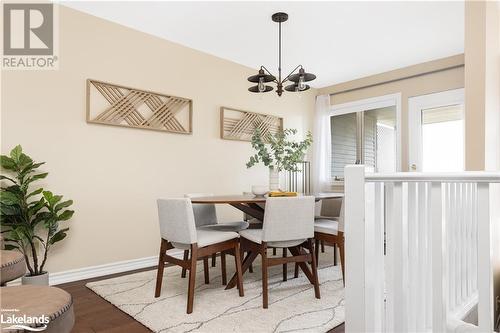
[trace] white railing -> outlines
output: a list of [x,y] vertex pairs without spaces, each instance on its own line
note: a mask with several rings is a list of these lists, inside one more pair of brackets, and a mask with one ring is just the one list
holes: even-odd
[[470,172],[451,174],[417,173],[365,174],[364,165],[346,166],[345,173],[346,298],[346,332],[493,332],[493,303],[490,202],[490,183],[500,183],[500,173]]

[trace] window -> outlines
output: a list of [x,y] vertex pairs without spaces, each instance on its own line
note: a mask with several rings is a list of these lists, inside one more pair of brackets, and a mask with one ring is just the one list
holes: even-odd
[[331,118],[331,145],[332,149],[331,156],[331,175],[334,180],[343,180],[344,174],[344,166],[351,164],[364,164],[369,172],[392,172],[396,171],[396,106],[389,106],[358,112],[349,113],[333,116]]

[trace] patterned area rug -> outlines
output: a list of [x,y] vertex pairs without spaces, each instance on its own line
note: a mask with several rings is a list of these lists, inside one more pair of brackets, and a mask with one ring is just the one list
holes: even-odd
[[[282,282],[282,265],[274,266],[269,271],[269,306],[267,310],[262,308],[260,259],[254,261],[254,273],[244,273],[244,297],[239,297],[237,289],[225,290],[221,283],[219,257],[216,267],[210,267],[210,284],[204,284],[202,262],[198,262],[196,289],[194,299],[194,311],[191,315],[186,315],[187,289],[188,278],[180,278],[181,267],[170,267],[165,269],[161,297],[154,298],[156,271],[148,271],[86,284],[90,289],[155,332],[215,332],[219,333],[232,332],[326,332],[344,322],[344,292],[340,266],[333,266],[333,251],[327,247],[327,253],[320,254],[319,275],[321,299],[315,299],[313,287],[301,271],[298,279],[293,279],[293,264],[289,264],[288,281]],[[233,256],[227,256],[228,280],[235,270]]]

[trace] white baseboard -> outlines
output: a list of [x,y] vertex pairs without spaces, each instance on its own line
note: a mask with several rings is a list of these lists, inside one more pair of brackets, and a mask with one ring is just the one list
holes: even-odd
[[[100,265],[93,266],[53,273],[49,272],[49,285],[56,285],[71,282],[114,274],[124,272],[140,269],[156,266],[158,263],[158,256],[150,256],[152,257],[147,257],[122,261]],[[177,258],[182,259],[183,251],[181,250],[169,251],[169,255]],[[21,283],[21,278],[8,283],[9,286],[20,285]]]

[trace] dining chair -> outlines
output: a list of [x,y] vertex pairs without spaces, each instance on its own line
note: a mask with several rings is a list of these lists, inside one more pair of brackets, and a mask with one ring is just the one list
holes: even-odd
[[[155,292],[155,297],[159,297],[161,292],[163,273],[165,264],[169,263],[177,265],[189,271],[187,310],[188,314],[192,313],[193,309],[194,292],[197,260],[207,257],[215,253],[225,251],[230,251],[234,253],[237,276],[237,285],[239,292],[239,296],[244,296],[240,255],[239,233],[228,231],[209,230],[200,228],[196,228],[193,208],[189,198],[181,198],[179,199],[157,199],[161,238],[161,242]],[[167,250],[174,248],[190,251],[190,257],[182,260],[178,259],[167,254]]]
[[[343,198],[336,198],[334,199],[328,199],[320,200],[316,202],[315,211],[315,220],[325,220],[323,219],[339,221],[338,220],[340,213]],[[337,252],[337,248],[336,244],[333,245],[334,259],[334,266],[336,266],[338,257]],[[320,241],[320,248],[322,253],[326,252],[325,251],[325,245],[324,241]]]
[[[336,265],[336,254],[335,247],[339,247],[342,275],[343,281],[345,286],[345,266],[344,261],[345,257],[344,244],[344,206],[343,199],[340,208],[340,213],[338,218],[316,218],[314,223],[315,253],[317,262],[319,262],[319,252],[318,248],[320,242],[324,242],[325,245],[334,246],[334,265]],[[298,268],[296,265],[295,270],[295,277],[298,277]]]
[[[216,212],[216,208],[214,204],[192,204],[195,220],[195,224],[197,228],[201,228],[209,230],[228,231],[239,232],[237,231],[243,230],[249,227],[249,223],[246,221],[229,222],[225,223],[219,223]],[[186,198],[209,197],[214,195],[210,193],[190,193],[183,196]],[[204,258],[204,271],[206,284],[209,279],[208,258]],[[216,267],[216,253],[213,253],[211,260],[211,266]],[[225,258],[224,259],[221,253],[221,268],[224,273],[225,271]],[[184,268],[181,273],[181,277],[185,279],[186,271]],[[187,249],[184,253],[184,259],[187,259],[188,252]],[[222,275],[223,285],[225,280],[225,274]]]
[[[303,196],[299,197],[275,198],[268,198],[266,202],[266,208],[264,214],[263,229],[247,229],[240,232],[240,239],[242,250],[248,250],[260,254],[262,259],[262,274],[263,308],[268,308],[268,268],[277,265],[285,265],[290,262],[297,262],[304,270],[308,272],[308,277],[314,286],[315,297],[319,299],[320,294],[313,240],[314,232],[314,197],[310,196]],[[292,256],[275,257],[268,258],[267,251],[268,248],[280,248],[289,250]],[[309,252],[303,252],[299,246],[307,248]],[[311,272],[306,265],[310,262]]]

